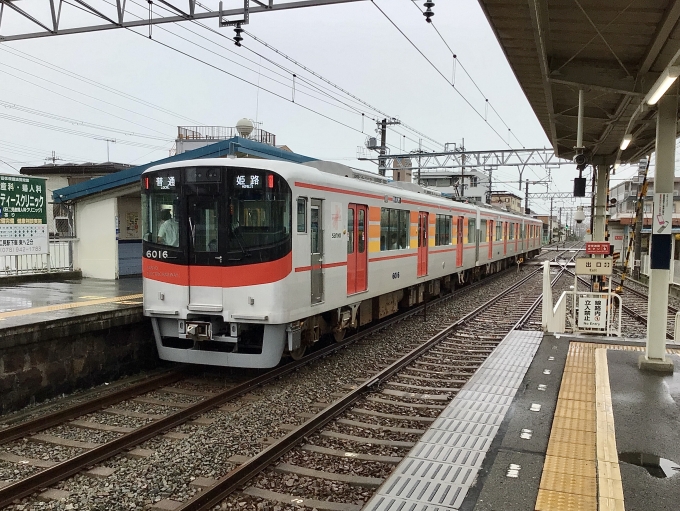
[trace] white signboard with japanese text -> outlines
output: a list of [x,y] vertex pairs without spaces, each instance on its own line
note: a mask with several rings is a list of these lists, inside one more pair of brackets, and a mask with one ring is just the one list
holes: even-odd
[[652,224],[652,234],[671,234],[673,209],[673,193],[654,193],[654,206]]
[[581,329],[588,329],[590,330],[597,329],[606,330],[606,307],[607,301],[606,297],[578,296],[578,327]]
[[46,224],[0,224],[0,256],[4,256],[34,254],[47,254],[49,242],[48,227]]
[[588,257],[584,258],[576,258],[576,274],[581,275],[611,275],[613,267],[613,258],[609,257],[605,258],[591,258]]
[[47,203],[45,179],[20,175],[12,175],[0,174],[0,256],[35,254],[49,254],[49,233],[47,223]]

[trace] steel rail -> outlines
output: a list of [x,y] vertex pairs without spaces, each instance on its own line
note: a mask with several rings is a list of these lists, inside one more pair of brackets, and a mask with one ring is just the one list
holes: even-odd
[[[449,300],[467,291],[491,282],[515,269],[511,267],[504,271],[496,273],[494,278],[481,280],[428,303],[422,304],[396,316],[372,325],[340,342],[321,348],[297,361],[291,362],[208,398],[189,407],[159,419],[97,447],[84,452],[70,459],[36,473],[23,479],[0,488],[0,508],[73,475],[87,467],[99,463],[154,437],[161,433],[186,422],[192,418],[239,397],[259,387],[297,370],[310,363],[325,357],[350,345],[365,337],[419,313],[427,308]],[[24,433],[29,433],[44,429],[36,423],[43,419],[49,427],[74,417],[73,413],[55,413],[62,419],[41,418],[31,421],[33,430],[24,429]],[[18,428],[27,424],[23,423],[3,431],[14,430],[11,434],[7,433],[8,441],[22,437]],[[92,403],[82,403],[91,406],[89,413],[102,407],[95,398]],[[149,384],[149,391],[158,387]],[[68,412],[80,404],[63,411]]]
[[540,268],[532,272],[523,279],[509,287],[477,308],[439,332],[422,344],[390,365],[346,395],[333,403],[310,419],[246,462],[242,464],[218,480],[213,486],[204,489],[188,501],[177,507],[175,511],[203,511],[211,509],[222,501],[227,496],[245,484],[293,448],[303,439],[318,430],[346,410],[366,393],[388,379],[445,339],[451,333],[486,311],[489,307],[510,293],[518,289],[540,272]]
[[181,379],[184,375],[182,370],[174,370],[160,375],[147,378],[130,386],[68,407],[0,430],[0,445],[49,428],[60,424],[77,417],[85,415],[136,396],[173,383]]

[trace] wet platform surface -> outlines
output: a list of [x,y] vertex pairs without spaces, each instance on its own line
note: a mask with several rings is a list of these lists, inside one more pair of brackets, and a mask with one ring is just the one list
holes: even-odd
[[0,330],[58,319],[72,318],[95,313],[133,307],[142,307],[142,278],[119,279],[115,281],[86,278],[61,282],[36,282],[7,286],[3,286],[0,279]]
[[[674,375],[666,376],[640,371],[636,365],[645,345],[637,340],[601,339],[545,335],[535,332],[515,332],[495,358],[490,357],[396,469],[364,509],[368,511],[501,510],[594,510],[680,509],[680,345],[668,345],[668,352],[677,367]],[[496,377],[490,384],[480,382],[490,374]],[[532,359],[525,363],[517,359],[528,354]],[[522,345],[530,349],[523,353],[516,348]],[[542,336],[530,348],[537,335]]]

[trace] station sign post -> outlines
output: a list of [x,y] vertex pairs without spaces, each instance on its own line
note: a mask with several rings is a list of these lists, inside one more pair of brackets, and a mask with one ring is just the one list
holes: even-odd
[[[611,290],[611,278],[613,267],[613,257],[584,257],[576,259],[573,306],[575,310],[577,332],[600,333],[608,334],[612,331],[613,297]],[[578,275],[599,276],[609,276],[609,282],[606,292],[584,292],[578,291]],[[593,247],[596,254],[604,254],[604,247]],[[609,252],[609,243],[594,243],[594,245],[606,245],[607,255]],[[616,297],[619,304],[619,317],[620,315],[620,297]]]
[[[49,254],[49,235],[47,220],[47,208],[46,179],[14,174],[0,174],[0,256],[15,256],[35,254]],[[48,256],[48,270],[49,268],[49,255]]]

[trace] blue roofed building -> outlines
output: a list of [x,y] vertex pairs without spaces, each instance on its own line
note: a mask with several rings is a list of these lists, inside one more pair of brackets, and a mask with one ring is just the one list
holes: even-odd
[[253,158],[286,161],[319,167],[330,166],[352,170],[347,167],[292,152],[286,146],[276,146],[274,135],[259,129],[244,130],[242,125],[235,128],[202,126],[198,127],[180,127],[176,144],[176,154],[162,159],[54,190],[52,199],[55,204],[60,204],[70,209],[75,220],[75,240],[73,244],[73,260],[75,269],[80,269],[84,277],[110,279],[141,274],[142,243],[141,202],[141,175],[147,169],[156,165],[187,160],[209,158]]

